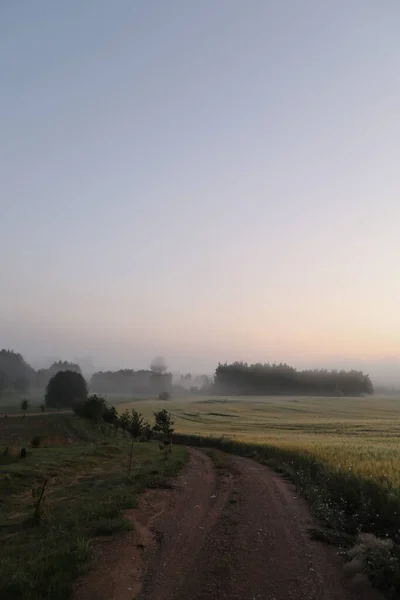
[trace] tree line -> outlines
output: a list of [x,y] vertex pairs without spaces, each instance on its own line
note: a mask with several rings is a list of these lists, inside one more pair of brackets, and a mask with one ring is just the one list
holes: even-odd
[[[55,374],[48,383],[45,396],[45,405],[49,408],[72,408],[78,416],[89,420],[95,423],[109,424],[110,432],[113,428],[117,433],[120,428],[126,436],[127,432],[135,439],[142,438],[144,442],[151,439],[153,432],[162,434],[164,440],[169,442],[174,430],[173,423],[170,413],[164,409],[154,413],[155,421],[154,426],[144,420],[143,415],[134,409],[128,410],[119,415],[115,407],[107,403],[106,398],[97,394],[89,394],[86,381],[80,373],[69,371],[62,371]],[[21,406],[22,410],[26,410],[28,404],[25,400]]]
[[100,371],[93,374],[90,381],[90,386],[93,391],[104,394],[109,393],[119,393],[123,394],[136,393],[143,393],[158,394],[162,392],[171,392],[172,388],[172,374],[170,373],[145,370],[122,369],[117,371],[108,371],[104,372]]
[[0,352],[0,396],[7,390],[24,393],[31,387],[35,377],[35,370],[27,363],[25,361],[22,355],[11,350],[3,349]]
[[[161,357],[157,357],[151,362],[150,369],[144,370],[122,369],[115,371],[97,372],[92,375],[90,382],[90,386],[93,391],[103,394],[110,393],[144,393],[151,394],[170,393],[172,389],[172,374],[167,372],[165,362]],[[24,359],[22,355],[11,350],[2,349],[0,353],[0,397],[6,392],[26,393],[31,388],[44,390],[53,376],[60,372],[72,372],[82,375],[80,364],[66,361],[56,361],[47,368],[33,369]]]
[[235,362],[231,364],[219,363],[215,371],[214,384],[215,393],[248,395],[255,394],[266,395],[283,394],[314,395],[353,396],[374,393],[373,386],[369,376],[361,371],[352,370],[348,371],[329,370],[325,369],[303,370],[298,370],[284,363],[276,364],[263,363],[250,364],[243,362]]
[[[90,389],[97,394],[118,393],[125,394],[140,393],[154,395],[186,394],[188,390],[193,393],[222,394],[288,394],[349,396],[374,393],[374,389],[369,376],[362,371],[352,370],[336,370],[318,369],[298,370],[285,363],[276,364],[262,363],[251,364],[240,362],[218,364],[213,380],[204,375],[195,377],[190,374],[183,375],[173,383],[172,374],[168,372],[164,360],[160,357],[156,357],[147,370],[122,369],[115,371],[100,371],[93,374],[90,381]],[[30,388],[45,389],[54,376],[60,373],[74,373],[83,379],[80,366],[75,363],[64,361],[55,361],[49,368],[36,371],[25,361],[22,355],[10,350],[2,349],[0,353],[0,397],[7,390],[25,394]]]
[[[209,390],[212,383],[211,379],[205,375],[194,376],[190,374],[182,375],[174,383],[172,374],[168,371],[163,357],[157,357],[152,361],[149,369],[124,369],[94,372],[89,382],[90,389],[95,393],[104,394],[114,393],[127,394],[147,394],[151,395],[170,394],[183,395],[189,391],[193,393]],[[48,368],[34,369],[25,361],[22,355],[10,350],[2,349],[0,353],[0,397],[6,392],[26,393],[31,388],[44,391],[52,377],[58,373],[67,371],[82,374],[80,364],[61,360],[53,362]]]

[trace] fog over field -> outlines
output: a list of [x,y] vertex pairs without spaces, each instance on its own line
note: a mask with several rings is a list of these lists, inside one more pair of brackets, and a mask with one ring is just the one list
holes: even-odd
[[[316,368],[339,369],[359,369],[369,374],[376,386],[400,387],[400,360],[396,358],[389,358],[364,359],[356,357],[352,358],[338,357],[322,360],[317,357],[314,361],[301,358],[286,361],[300,369]],[[95,371],[114,370],[122,368],[147,369],[151,361],[147,356],[142,357],[133,351],[134,359],[115,356],[110,356],[106,359],[102,358],[100,352],[97,360],[91,357],[77,354],[67,355],[65,359],[79,364],[85,376],[90,377]],[[188,361],[186,357],[175,356],[168,359],[168,368],[175,377],[188,372],[194,375],[205,373],[211,377],[218,361],[225,362],[225,357],[216,357],[213,361],[211,357],[197,361],[196,360]],[[47,356],[26,355],[29,362],[36,369],[47,367],[54,362],[65,358],[61,353]],[[232,359],[248,359],[239,355]],[[259,357],[260,363],[269,358]],[[270,362],[280,362],[271,357]]]

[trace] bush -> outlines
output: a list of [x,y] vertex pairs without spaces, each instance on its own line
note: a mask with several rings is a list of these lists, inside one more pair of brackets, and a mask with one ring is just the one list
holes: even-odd
[[46,388],[45,403],[47,407],[62,408],[73,408],[86,401],[88,392],[87,388],[87,384],[84,378],[80,373],[72,371],[60,371],[51,378]]
[[106,406],[103,412],[102,419],[112,427],[115,423],[118,418],[118,414],[114,406]]
[[161,400],[166,401],[170,399],[170,393],[168,392],[163,392],[158,395],[159,400]]
[[350,565],[359,564],[362,570],[369,578],[373,586],[385,591],[388,598],[397,598],[400,591],[400,547],[389,539],[381,539],[371,534],[363,534],[359,535],[356,545],[348,552],[348,556],[351,560]]
[[90,420],[94,422],[100,421],[104,416],[107,410],[105,398],[102,397],[95,394],[92,394],[82,403],[75,407],[74,412],[79,416]]
[[30,442],[32,447],[36,448],[40,446],[41,442],[41,437],[39,436],[34,436]]

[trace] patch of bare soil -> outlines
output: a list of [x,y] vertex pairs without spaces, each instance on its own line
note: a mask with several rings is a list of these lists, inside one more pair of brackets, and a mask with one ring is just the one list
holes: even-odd
[[210,459],[202,451],[191,449],[191,461],[176,482],[175,489],[150,491],[143,496],[137,508],[128,514],[135,521],[135,531],[99,546],[97,566],[77,584],[74,600],[250,600],[377,600],[382,596],[366,586],[355,588],[344,572],[342,560],[334,548],[310,539],[308,529],[315,525],[306,505],[292,486],[264,466],[248,459],[231,457],[232,471],[216,474]]

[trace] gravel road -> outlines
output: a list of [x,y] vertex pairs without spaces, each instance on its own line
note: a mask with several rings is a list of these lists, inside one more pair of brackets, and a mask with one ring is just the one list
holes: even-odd
[[308,531],[315,524],[303,499],[298,496],[294,487],[266,467],[249,459],[230,457],[228,470],[215,469],[210,458],[200,450],[190,449],[191,459],[172,490],[157,490],[146,493],[136,509],[129,514],[136,524],[134,532],[104,544],[98,553],[97,566],[77,584],[74,600],[344,600],[379,600],[381,595],[364,585],[355,586],[344,572],[342,560],[335,548],[310,539]]

